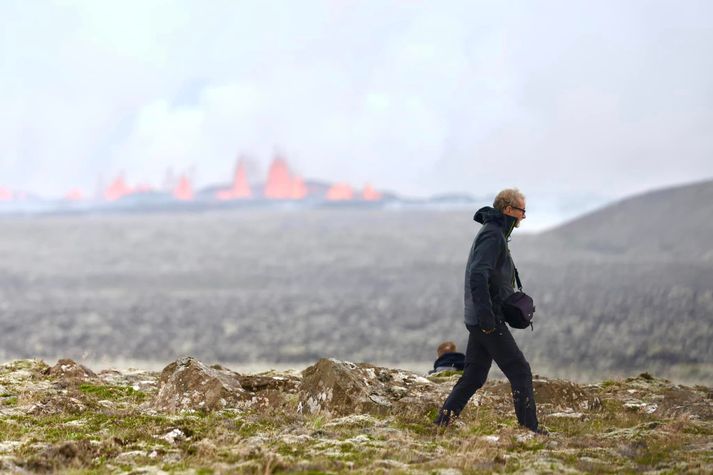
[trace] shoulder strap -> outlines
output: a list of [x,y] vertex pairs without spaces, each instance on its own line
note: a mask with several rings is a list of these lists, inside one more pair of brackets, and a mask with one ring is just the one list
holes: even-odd
[[519,291],[522,291],[523,286],[522,285],[519,275],[519,273],[516,267],[513,262],[515,277]]
[[510,254],[509,247],[506,241],[506,252],[510,257],[510,258],[513,263],[515,278],[517,285],[518,289],[522,292],[522,288],[523,288],[520,277],[519,278],[519,273],[514,263],[514,259],[512,259],[512,255]]

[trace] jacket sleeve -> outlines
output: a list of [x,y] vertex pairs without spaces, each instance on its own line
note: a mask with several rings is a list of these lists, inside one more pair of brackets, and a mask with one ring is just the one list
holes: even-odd
[[495,320],[489,288],[489,280],[492,273],[495,269],[500,255],[502,251],[503,242],[503,236],[496,232],[486,232],[479,235],[479,240],[476,244],[472,261],[470,265],[470,287],[477,318],[480,325],[485,328],[491,328],[495,327]]

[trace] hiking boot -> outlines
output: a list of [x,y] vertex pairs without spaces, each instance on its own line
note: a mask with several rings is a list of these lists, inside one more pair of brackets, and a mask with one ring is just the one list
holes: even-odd
[[539,435],[548,436],[550,435],[549,431],[544,427],[543,426],[541,426],[536,429],[536,430],[532,431]]
[[454,420],[457,416],[453,411],[445,409],[441,409],[438,415],[434,421],[433,421],[436,426],[443,427],[447,427],[451,425]]

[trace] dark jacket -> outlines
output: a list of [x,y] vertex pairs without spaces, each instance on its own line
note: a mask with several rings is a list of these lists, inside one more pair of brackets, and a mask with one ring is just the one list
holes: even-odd
[[458,352],[447,352],[440,356],[434,363],[433,369],[430,374],[448,369],[460,370],[464,370],[465,360],[465,354]]
[[504,321],[501,308],[502,302],[514,292],[514,265],[508,249],[507,241],[516,223],[516,218],[505,215],[501,212],[491,207],[483,207],[475,213],[474,220],[483,225],[475,237],[469,256],[465,272],[464,295],[465,308],[464,317],[466,325],[479,325],[483,328],[494,328],[497,321]]

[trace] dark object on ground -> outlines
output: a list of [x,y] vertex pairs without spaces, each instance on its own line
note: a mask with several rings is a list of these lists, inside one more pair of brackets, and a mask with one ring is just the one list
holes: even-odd
[[463,371],[465,363],[465,354],[458,352],[448,352],[440,356],[434,363],[433,370],[428,373],[431,374],[437,373],[442,371],[455,370]]
[[446,409],[441,409],[438,415],[434,421],[434,425],[441,427],[447,427],[451,425],[453,421],[457,416],[454,412]]

